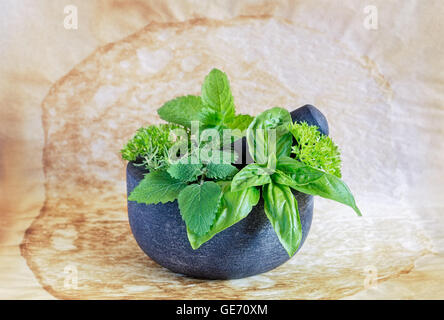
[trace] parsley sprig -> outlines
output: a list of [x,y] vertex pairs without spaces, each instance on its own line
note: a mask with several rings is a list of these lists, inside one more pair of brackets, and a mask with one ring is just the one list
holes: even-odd
[[319,132],[317,126],[310,126],[305,122],[300,123],[295,123],[290,125],[290,131],[293,135],[297,143],[292,148],[292,152],[297,157],[295,158],[312,167],[317,168],[341,178],[341,162],[339,149],[329,136],[324,135]]

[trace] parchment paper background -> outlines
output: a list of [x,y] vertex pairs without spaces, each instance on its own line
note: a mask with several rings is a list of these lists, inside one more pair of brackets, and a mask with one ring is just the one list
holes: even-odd
[[[444,5],[437,1],[218,1],[13,1],[0,2],[0,71],[0,298],[305,298],[444,298],[443,182],[444,64]],[[221,67],[230,75],[238,110],[254,114],[276,104],[292,109],[306,103],[315,104],[328,116],[332,135],[342,148],[345,179],[353,190],[365,217],[358,219],[347,208],[316,198],[314,224],[306,244],[296,258],[272,272],[248,279],[222,282],[203,282],[177,276],[157,266],[140,251],[129,233],[126,219],[123,176],[124,164],[116,155],[121,145],[139,125],[159,122],[154,109],[173,96],[197,90],[204,74],[213,66]],[[78,6],[79,30],[67,30],[63,28],[64,6],[69,4]],[[376,5],[379,15],[378,30],[367,30],[363,25],[366,5]],[[79,288],[67,289],[64,285],[66,266],[77,268]],[[201,32],[218,37],[218,41],[200,36]],[[141,84],[135,90],[134,82],[125,87],[126,78]],[[102,158],[102,162],[87,152],[92,150]],[[378,286],[372,286],[375,273]]]

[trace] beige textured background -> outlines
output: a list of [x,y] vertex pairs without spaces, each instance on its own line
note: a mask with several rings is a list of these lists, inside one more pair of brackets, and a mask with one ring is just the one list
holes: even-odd
[[[371,1],[207,1],[72,1],[1,1],[0,34],[1,77],[0,82],[0,298],[178,298],[182,297],[249,298],[444,298],[443,179],[444,67],[443,4],[438,1]],[[365,215],[360,221],[342,207],[317,199],[314,225],[304,249],[289,263],[268,274],[244,280],[206,283],[175,276],[157,267],[138,250],[125,225],[122,171],[123,163],[116,162],[112,175],[116,182],[106,190],[108,196],[94,202],[72,203],[57,193],[69,190],[72,200],[90,189],[90,185],[70,182],[60,188],[54,187],[66,181],[57,168],[68,152],[77,150],[56,147],[75,133],[75,129],[63,124],[72,120],[81,127],[95,122],[81,122],[91,110],[90,99],[70,110],[60,104],[60,92],[65,86],[82,87],[72,80],[74,76],[101,55],[111,59],[109,52],[119,52],[119,45],[102,49],[89,56],[97,48],[137,32],[136,36],[122,42],[141,47],[136,38],[147,39],[169,28],[180,30],[182,37],[168,39],[181,48],[182,40],[199,41],[199,24],[226,40],[233,39],[235,32],[229,33],[229,26],[247,34],[250,25],[262,30],[256,37],[276,45],[271,39],[292,39],[291,45],[255,65],[242,53],[225,62],[216,57],[203,59],[195,73],[187,74],[184,88],[194,90],[209,67],[220,64],[232,78],[233,88],[247,88],[253,78],[275,85],[280,95],[265,92],[263,105],[249,96],[257,89],[257,95],[267,89],[256,88],[248,94],[234,91],[235,98],[242,111],[255,114],[275,103],[290,108],[312,102],[324,111],[331,123],[333,136],[343,148],[345,179],[355,192]],[[290,66],[298,65],[303,76],[282,74],[277,79],[262,72],[267,62],[275,61],[276,71],[286,57],[277,55],[286,52]],[[69,260],[79,268],[79,289],[66,291],[63,287],[64,267]],[[63,8],[68,3],[79,7],[79,30],[63,29]],[[379,9],[379,30],[368,31],[363,26],[363,8],[370,3]],[[151,115],[169,92],[144,100],[148,105],[134,105],[141,112],[146,112],[148,123],[159,121]],[[378,272],[378,287],[365,287],[368,267]],[[127,127],[112,132],[118,146],[133,130]],[[156,24],[141,31],[147,24],[183,21],[194,18],[208,18],[199,22],[172,25]],[[91,254],[99,255],[106,243],[103,238],[110,239],[106,259],[91,259]],[[175,55],[171,62],[183,67],[185,56]],[[115,120],[120,110],[116,104],[106,119]],[[164,73],[157,75],[167,84],[173,77]],[[269,17],[232,19],[240,15]],[[133,76],[149,85],[153,79]],[[108,74],[117,74],[111,60]],[[44,132],[49,136],[44,156]],[[153,48],[164,45],[160,42],[146,45]],[[289,58],[304,57],[305,64]],[[123,112],[131,120],[139,116]],[[59,135],[50,134],[60,126]],[[118,263],[125,253],[126,263]],[[98,243],[98,248],[91,248],[90,243]],[[91,84],[101,78],[92,76]],[[116,152],[111,146],[106,152]],[[87,61],[74,67],[88,56]]]

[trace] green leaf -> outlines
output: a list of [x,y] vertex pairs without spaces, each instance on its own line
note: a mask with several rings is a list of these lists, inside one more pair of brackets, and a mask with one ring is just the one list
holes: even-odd
[[236,130],[236,129],[240,131],[242,136],[244,136],[245,132],[248,128],[248,127],[254,119],[253,117],[249,115],[240,114],[235,116],[233,120],[229,123],[228,122],[227,126],[229,129]]
[[275,107],[265,111],[256,117],[249,126],[247,132],[247,140],[250,154],[257,164],[266,164],[270,154],[275,153],[277,159],[283,156],[290,156],[292,141],[292,136],[288,129],[289,125],[291,122],[291,116],[289,112],[283,108]]
[[203,163],[226,164],[235,163],[238,158],[238,153],[233,150],[226,150],[214,149],[210,146],[204,146],[204,147],[197,150],[196,153],[199,153],[199,158]]
[[264,207],[267,217],[271,223],[280,241],[290,257],[294,255],[298,248],[302,239],[302,228],[298,210],[298,205],[296,199],[288,186],[286,186],[274,183],[271,183],[264,186],[263,189]]
[[122,158],[129,161],[137,161],[136,165],[142,165],[150,171],[162,169],[168,165],[168,154],[169,150],[177,141],[169,134],[180,127],[172,124],[160,124],[158,125],[150,125],[146,127],[139,128],[133,138],[129,140],[123,149],[121,150]]
[[173,178],[165,171],[155,171],[145,175],[144,179],[135,187],[128,198],[128,200],[148,204],[164,203],[174,201],[182,190],[186,187],[185,183],[179,180]]
[[234,117],[235,113],[235,108],[233,98],[230,87],[229,81],[225,73],[217,69],[212,69],[206,77],[202,86],[202,100],[205,105],[210,107],[221,114],[223,122],[227,123],[231,121]]
[[183,163],[179,162],[177,163],[171,164],[167,170],[168,173],[174,178],[184,182],[191,182],[196,181],[198,176],[202,175],[202,164],[198,163],[199,164]]
[[279,159],[277,165],[277,169],[283,172],[290,174],[294,178],[292,178],[295,183],[301,185],[309,183],[315,181],[323,176],[324,172],[317,170],[313,170],[313,168],[301,162],[296,160],[289,157],[283,157]]
[[249,187],[256,186],[260,186],[271,182],[270,173],[268,169],[261,166],[257,164],[249,164],[240,171],[233,177],[231,185],[231,191],[237,191],[242,190]]
[[276,169],[277,162],[276,155],[273,153],[271,153],[268,158],[267,167],[270,173],[269,173],[270,175],[274,173]]
[[[283,179],[283,177],[278,175],[273,175],[273,180],[278,183],[287,185],[296,190],[311,195],[316,195],[342,203],[349,206],[361,217],[361,213],[356,204],[353,196],[347,185],[339,178],[331,174],[326,173],[320,170],[302,164],[304,167],[299,167],[301,163],[299,161],[289,158],[284,158],[279,161],[277,168],[286,170],[291,179]],[[303,175],[300,175],[298,169],[303,168]],[[287,164],[285,168],[281,165],[285,161]],[[289,163],[293,163],[293,168]]]
[[188,128],[192,127],[191,126],[191,121],[200,121],[200,113],[203,107],[202,99],[198,96],[189,95],[176,98],[167,102],[160,108],[157,111],[160,117],[164,120],[173,123],[179,124]]
[[199,114],[199,121],[201,122],[201,126],[206,129],[209,128],[215,128],[219,127],[222,123],[222,114],[219,112],[213,109],[208,107],[204,107]]
[[212,181],[208,181],[201,184],[193,184],[189,185],[180,192],[178,199],[179,207],[181,215],[187,226],[191,231],[198,235],[203,235],[209,231],[215,219],[222,191],[219,185]]
[[209,240],[215,235],[238,222],[247,216],[258,202],[260,197],[260,193],[258,189],[254,187],[247,188],[240,191],[234,192],[230,191],[230,182],[224,182],[226,181],[218,183],[221,185],[223,192],[221,203],[214,222],[209,232],[203,235],[197,235],[188,228],[187,230],[188,238],[193,249],[197,249],[204,243]]
[[208,178],[217,179],[225,179],[229,178],[233,176],[238,172],[237,168],[230,164],[223,164],[209,163],[206,167],[207,171],[206,175]]

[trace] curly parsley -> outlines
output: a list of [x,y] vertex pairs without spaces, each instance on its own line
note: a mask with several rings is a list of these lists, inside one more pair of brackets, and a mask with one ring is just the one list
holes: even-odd
[[297,144],[292,147],[292,153],[296,155],[296,159],[312,167],[317,168],[341,178],[341,164],[340,153],[338,147],[329,136],[324,135],[319,132],[317,126],[311,126],[304,122],[301,123],[295,123],[290,126],[290,130],[295,138]]

